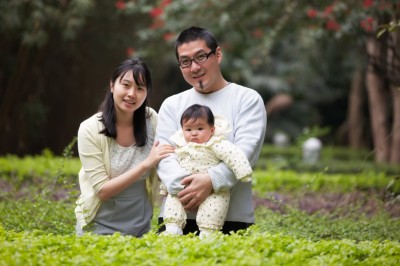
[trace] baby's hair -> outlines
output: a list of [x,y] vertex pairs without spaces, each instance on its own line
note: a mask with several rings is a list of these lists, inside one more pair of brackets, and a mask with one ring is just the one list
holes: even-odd
[[184,122],[191,120],[195,121],[200,118],[206,118],[207,120],[208,125],[213,126],[214,126],[214,116],[211,110],[208,106],[196,104],[194,104],[186,109],[183,113],[181,117],[180,123],[182,127]]

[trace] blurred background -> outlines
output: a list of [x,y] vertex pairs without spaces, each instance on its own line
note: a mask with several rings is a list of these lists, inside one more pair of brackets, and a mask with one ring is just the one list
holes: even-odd
[[107,90],[111,73],[118,63],[129,57],[141,57],[147,62],[152,72],[154,86],[149,105],[157,110],[166,97],[189,88],[182,77],[174,55],[174,41],[181,30],[193,25],[208,28],[215,34],[224,53],[222,68],[225,79],[256,89],[263,97],[268,114],[266,143],[273,143],[277,134],[284,135],[288,143],[297,143],[305,137],[318,137],[325,145],[340,146],[371,151],[376,162],[400,164],[400,0],[338,0],[334,1],[256,0],[157,0],[0,0],[0,155],[11,154],[21,155],[41,153],[46,148],[59,155],[76,135],[80,122],[95,113]]

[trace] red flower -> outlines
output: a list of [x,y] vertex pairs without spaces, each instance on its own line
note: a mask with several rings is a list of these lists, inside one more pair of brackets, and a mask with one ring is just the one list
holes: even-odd
[[154,18],[155,18],[163,14],[163,9],[161,8],[153,8],[150,12],[150,16]]
[[307,16],[311,18],[313,18],[317,16],[318,12],[317,10],[313,9],[309,9],[307,12]]
[[327,29],[329,30],[338,31],[340,28],[340,26],[335,20],[331,19],[332,20],[328,20],[326,26]]
[[331,14],[333,10],[334,6],[333,8],[333,5],[330,5],[326,7],[324,11],[324,14],[327,15]]
[[363,4],[364,8],[368,8],[373,5],[373,0],[364,0]]
[[172,39],[175,35],[173,33],[167,32],[169,33],[165,33],[163,36],[163,39],[166,41],[168,41]]
[[121,10],[125,9],[126,5],[126,3],[124,1],[120,0],[119,0],[115,3],[115,7],[120,10]]
[[368,32],[372,32],[374,27],[374,19],[371,17],[369,17],[365,19],[360,22],[361,27],[365,29],[364,30]]
[[151,26],[149,27],[152,29],[158,29],[164,27],[165,23],[162,19],[158,18],[156,18],[153,22]]
[[162,1],[160,6],[163,7],[165,7],[169,5],[170,3],[171,5],[172,0],[164,0]]
[[132,57],[133,56],[135,52],[134,48],[130,47],[126,49],[126,53],[128,57]]
[[252,33],[255,38],[259,38],[263,36],[263,32],[260,28],[256,28]]

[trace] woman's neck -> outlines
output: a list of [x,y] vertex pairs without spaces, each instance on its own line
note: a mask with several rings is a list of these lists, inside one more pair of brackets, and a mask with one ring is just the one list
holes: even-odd
[[116,126],[126,127],[130,127],[133,126],[133,121],[134,113],[130,114],[124,113],[126,114],[117,113],[116,118]]

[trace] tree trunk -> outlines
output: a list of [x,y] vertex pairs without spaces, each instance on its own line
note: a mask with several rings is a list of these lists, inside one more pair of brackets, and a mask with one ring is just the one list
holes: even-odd
[[[395,31],[391,32],[388,36],[388,50],[387,54],[388,76],[391,85],[391,89],[393,102],[393,115],[392,134],[390,158],[390,163],[395,164],[400,164],[400,57],[400,28]],[[397,19],[400,15],[398,11]],[[393,19],[396,20],[396,18]]]
[[390,157],[390,163],[395,164],[400,164],[400,87],[397,87],[393,86],[392,88],[393,104],[393,116],[392,137],[392,141]]
[[363,147],[363,131],[365,124],[365,120],[362,111],[364,97],[363,96],[363,78],[361,69],[356,69],[353,74],[351,86],[350,90],[348,107],[348,111],[347,115],[348,119],[347,126],[348,124],[348,132],[349,146],[354,149],[358,149]]
[[9,130],[10,125],[9,124],[10,114],[13,108],[18,100],[19,95],[20,97],[19,91],[20,85],[24,78],[24,74],[26,73],[28,65],[28,61],[30,48],[22,44],[19,48],[17,58],[17,63],[15,69],[15,73],[11,76],[9,81],[5,89],[3,99],[0,100],[0,128],[4,129]]
[[369,106],[371,121],[373,141],[375,152],[375,161],[379,163],[389,162],[389,146],[390,148],[388,137],[388,122],[387,124],[388,113],[385,104],[387,98],[387,94],[384,88],[384,77],[378,71],[373,59],[377,59],[381,58],[380,45],[378,41],[373,37],[369,37],[367,40],[367,51],[370,58],[366,75],[366,83],[369,99]]

